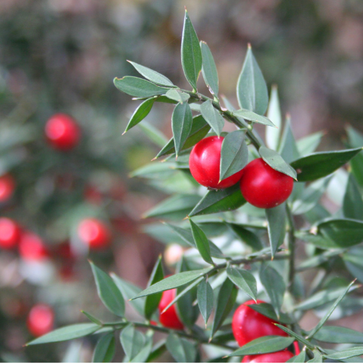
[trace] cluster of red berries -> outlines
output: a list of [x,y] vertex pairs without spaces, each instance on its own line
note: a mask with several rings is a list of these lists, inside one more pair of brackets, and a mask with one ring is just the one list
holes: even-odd
[[189,163],[191,174],[198,183],[212,189],[222,189],[230,187],[240,181],[240,188],[243,196],[249,203],[259,208],[272,208],[277,206],[284,202],[291,194],[293,187],[293,178],[278,171],[272,168],[261,158],[256,159],[247,164],[243,169],[219,182],[220,170],[221,150],[224,137],[210,136],[198,142],[193,148],[190,155]]

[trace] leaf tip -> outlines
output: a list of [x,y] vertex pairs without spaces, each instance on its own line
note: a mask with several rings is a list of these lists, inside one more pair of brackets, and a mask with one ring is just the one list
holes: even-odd
[[155,161],[158,157],[156,156],[152,159],[151,160],[151,161]]
[[251,44],[252,43],[248,43],[247,46],[248,50],[251,50],[252,49]]
[[122,137],[125,133],[126,135],[127,130],[125,130],[122,134]]

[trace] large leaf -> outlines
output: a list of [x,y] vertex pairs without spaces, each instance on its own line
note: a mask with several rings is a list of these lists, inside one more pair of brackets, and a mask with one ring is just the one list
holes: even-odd
[[237,84],[237,97],[240,107],[249,110],[253,111],[261,115],[265,114],[268,104],[268,92],[265,80],[249,45],[242,69]]
[[168,350],[176,362],[195,362],[196,354],[196,350],[193,344],[187,340],[179,337],[175,333],[170,333],[166,341],[166,346]]
[[249,272],[240,268],[237,268],[229,266],[227,269],[227,275],[230,280],[238,287],[242,290],[249,296],[257,302],[257,285],[255,277]]
[[343,212],[345,217],[348,218],[360,220],[363,220],[363,204],[362,195],[360,192],[358,184],[352,174],[350,174],[346,188],[343,203]]
[[114,333],[110,332],[99,339],[94,351],[93,354],[92,362],[111,362],[114,356],[115,350],[115,342]]
[[210,247],[208,239],[202,229],[199,227],[190,219],[190,224],[193,237],[196,246],[202,258],[208,263],[213,265],[214,263],[211,257],[211,254]]
[[185,11],[181,47],[181,61],[183,70],[186,78],[189,83],[195,91],[197,88],[197,82],[200,72],[202,68],[202,53],[200,47],[198,38],[190,19],[187,11]]
[[122,330],[120,334],[120,339],[122,347],[127,357],[128,361],[132,360],[140,351],[144,346],[145,341],[145,337],[140,331],[136,330],[132,324],[130,324]]
[[92,270],[95,280],[98,294],[104,305],[113,313],[118,316],[123,317],[125,312],[125,303],[122,295],[115,283],[110,276],[96,266],[91,262],[90,262]]
[[177,157],[189,135],[192,125],[192,113],[189,104],[185,102],[186,103],[180,103],[176,106],[172,115],[172,127],[174,140],[174,144]]
[[158,72],[134,62],[130,61],[128,61],[140,74],[150,81],[154,83],[158,84],[162,86],[172,87],[174,86],[172,82],[165,76],[161,74]]
[[358,153],[363,149],[361,148],[356,148],[354,149],[350,149],[337,151],[325,152],[319,152],[308,155],[292,162],[291,165],[297,172],[298,180],[301,181],[312,181],[326,176],[330,174],[342,166],[346,163]]
[[201,113],[203,117],[217,135],[220,136],[221,133],[224,125],[224,120],[222,116],[218,110],[213,107],[212,101],[208,100],[203,103],[200,108]]
[[267,209],[265,211],[268,223],[268,234],[270,245],[272,258],[273,258],[279,246],[283,243],[286,231],[286,216],[285,203],[284,203],[276,207]]
[[315,334],[314,339],[325,342],[329,343],[344,344],[342,343],[353,344],[363,344],[363,333],[348,328],[337,326],[323,326],[318,333]]
[[158,86],[153,83],[138,77],[127,76],[122,78],[115,78],[114,81],[115,86],[121,91],[125,93],[134,97],[141,98],[147,98],[155,96],[164,94],[167,92],[168,88]]
[[202,55],[202,72],[204,80],[209,90],[212,94],[217,96],[219,91],[219,84],[218,75],[215,63],[211,52],[208,46],[205,42],[201,41],[200,44]]
[[236,111],[233,111],[233,115],[237,117],[242,118],[246,120],[262,124],[263,125],[275,127],[275,126],[271,120],[266,117],[254,112],[244,109],[240,109]]
[[236,173],[243,169],[243,167],[247,165],[248,159],[248,149],[245,140],[245,134],[243,130],[238,130],[227,134],[222,143],[221,151],[220,170],[220,180],[223,180]]
[[273,123],[277,128],[271,128],[273,127],[266,128],[265,135],[267,145],[270,149],[277,150],[279,145],[280,139],[280,130],[282,122],[279,99],[278,94],[277,86],[272,86],[269,105],[268,107],[267,116]]
[[131,117],[129,121],[123,134],[124,134],[133,127],[137,125],[139,123],[148,115],[152,108],[155,101],[155,98],[149,98],[142,102],[134,112]]
[[210,285],[209,282],[204,279],[203,279],[198,286],[197,293],[197,299],[199,308],[206,325],[214,305],[214,297],[213,290]]

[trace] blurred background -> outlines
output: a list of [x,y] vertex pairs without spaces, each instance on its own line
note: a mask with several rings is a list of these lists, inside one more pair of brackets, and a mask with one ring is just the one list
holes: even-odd
[[[144,287],[158,255],[164,252],[165,262],[172,267],[180,249],[163,251],[165,246],[143,232],[142,214],[166,196],[163,192],[148,185],[141,179],[127,177],[130,172],[150,161],[161,148],[149,139],[143,129],[136,127],[121,137],[129,118],[137,104],[113,86],[112,77],[137,74],[125,60],[132,60],[163,73],[177,85],[188,89],[180,64],[180,39],[185,5],[200,39],[208,43],[214,55],[219,73],[221,92],[236,104],[235,87],[249,41],[269,86],[277,83],[283,112],[291,114],[293,129],[296,139],[320,130],[326,132],[319,150],[343,147],[347,124],[362,132],[363,105],[363,2],[359,0],[307,0],[303,1],[277,0],[183,0],[102,0],[0,0],[0,156],[0,191],[5,188],[0,206],[0,217],[12,220],[21,236],[18,248],[0,248],[0,361],[58,361],[64,359],[64,351],[81,348],[67,343],[24,349],[23,345],[31,338],[28,315],[33,306],[41,303],[51,307],[55,317],[54,327],[86,320],[79,311],[83,308],[102,318],[109,318],[98,298],[87,259],[137,285]],[[48,119],[59,112],[70,115],[78,125],[81,136],[76,146],[70,151],[59,150],[46,139],[44,130]],[[94,249],[81,242],[78,224],[91,218],[100,222],[108,235],[104,248]],[[170,117],[173,107],[164,104],[155,106],[147,118],[148,124],[162,131],[167,138],[171,137]],[[90,359],[94,342],[91,338],[84,341],[82,347],[84,359]],[[41,250],[34,257],[34,249]]]

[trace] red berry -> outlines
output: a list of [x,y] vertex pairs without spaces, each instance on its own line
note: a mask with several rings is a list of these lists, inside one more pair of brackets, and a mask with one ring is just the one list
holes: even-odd
[[110,244],[111,238],[111,234],[108,227],[101,221],[95,218],[89,218],[82,220],[78,227],[78,235],[82,242],[86,243],[90,248],[97,249],[101,249],[106,247]]
[[[234,314],[232,321],[232,328],[233,334],[240,347],[244,345],[255,339],[259,338],[263,336],[272,335],[287,336],[287,334],[282,330],[274,325],[275,321],[259,313],[248,306],[256,303],[252,299],[244,303],[237,308]],[[265,302],[257,299],[257,303],[263,303]]]
[[198,142],[193,148],[190,155],[189,164],[191,174],[198,183],[209,188],[218,189],[227,188],[237,183],[240,179],[242,174],[242,170],[219,182],[220,172],[221,146],[222,148],[223,137],[214,136],[210,136]]
[[39,261],[49,256],[49,254],[41,238],[37,235],[31,232],[25,232],[20,236],[19,247],[19,252],[21,257],[25,260]]
[[53,329],[54,323],[54,313],[51,307],[45,304],[38,304],[33,306],[29,314],[27,319],[27,323],[28,329],[33,336],[38,337],[43,335],[49,332]]
[[243,171],[240,183],[241,192],[245,199],[251,204],[259,208],[272,208],[277,206],[284,202],[290,195],[293,188],[293,178],[287,175],[273,169],[261,158],[251,161],[243,170]]
[[56,149],[64,151],[70,150],[78,144],[80,137],[80,131],[78,126],[75,120],[66,114],[59,113],[52,116],[47,122],[45,128],[45,133],[48,140],[51,145]]
[[172,290],[167,290],[163,292],[161,300],[158,307],[159,313],[159,320],[162,325],[169,328],[180,330],[184,329],[184,325],[180,320],[177,313],[175,303],[170,307],[163,314],[162,312],[176,296],[176,289],[170,289]]
[[294,356],[294,354],[287,350],[283,350],[285,351],[280,351],[276,352],[257,355],[246,355],[241,362],[244,363],[277,363],[275,362],[281,363],[285,362]]
[[11,175],[7,174],[0,176],[0,202],[4,202],[8,200],[12,195],[14,191],[15,187],[15,183],[14,179]]
[[10,249],[14,248],[18,244],[20,236],[20,228],[15,221],[12,220],[8,218],[0,218],[0,248],[6,249]]

